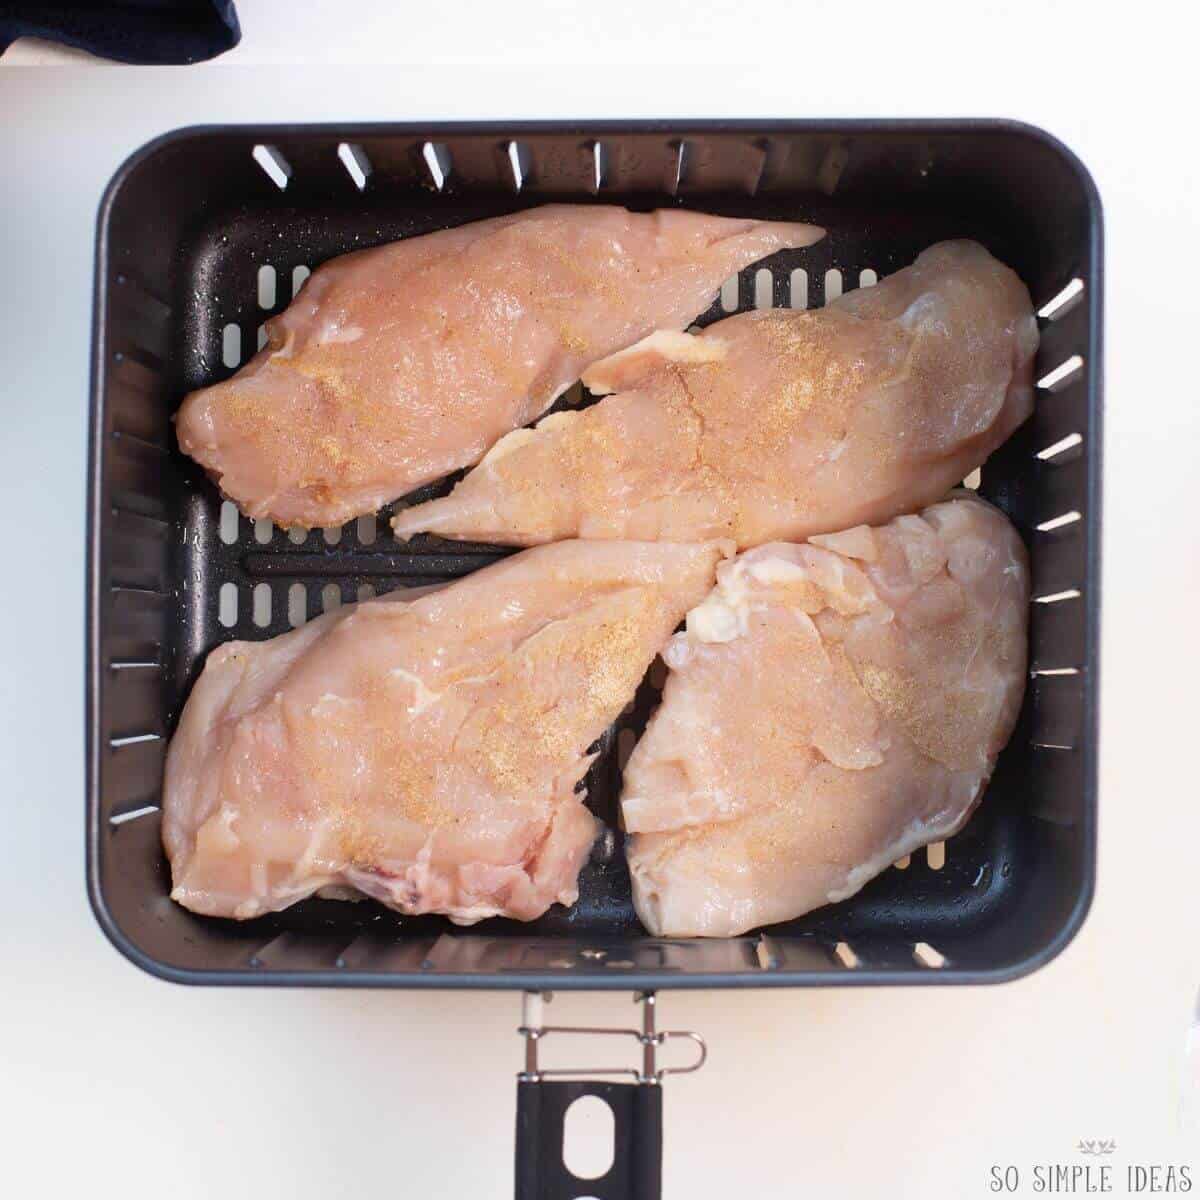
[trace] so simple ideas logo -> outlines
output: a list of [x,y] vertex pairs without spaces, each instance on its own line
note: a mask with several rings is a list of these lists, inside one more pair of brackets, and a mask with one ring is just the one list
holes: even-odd
[[1081,1160],[1073,1163],[1040,1163],[1024,1166],[1013,1164],[992,1164],[988,1186],[992,1193],[1056,1194],[1061,1195],[1109,1194],[1132,1196],[1190,1193],[1193,1184],[1191,1169],[1187,1164],[1143,1163],[1118,1164],[1105,1160],[1118,1149],[1114,1140],[1080,1141],[1076,1148]]

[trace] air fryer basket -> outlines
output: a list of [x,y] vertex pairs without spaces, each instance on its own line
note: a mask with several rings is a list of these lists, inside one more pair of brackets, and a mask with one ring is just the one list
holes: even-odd
[[[989,981],[1013,976],[1042,964],[1069,940],[1086,914],[1094,878],[1100,499],[1101,222],[1098,197],[1087,173],[1068,150],[1037,130],[1007,122],[846,122],[203,128],[174,133],[140,150],[118,171],[101,204],[97,245],[88,574],[88,876],[91,901],[106,933],[138,965],[170,979],[201,983],[586,989]],[[649,208],[679,205],[730,215],[816,220],[831,234],[811,250],[780,253],[730,285],[700,324],[751,305],[821,304],[827,296],[908,264],[925,245],[952,236],[975,237],[1024,277],[1038,307],[1060,304],[1043,320],[1035,417],[984,467],[979,491],[1009,513],[1029,545],[1033,574],[1030,682],[1022,717],[976,816],[939,854],[920,852],[846,902],[750,936],[713,942],[649,938],[634,917],[618,834],[599,844],[583,874],[579,904],[526,925],[495,919],[462,931],[437,918],[402,918],[375,905],[313,900],[248,923],[203,919],[171,903],[158,832],[164,746],[206,652],[228,637],[266,638],[331,604],[470,572],[500,552],[426,539],[401,547],[380,517],[295,538],[238,516],[174,442],[170,418],[185,390],[223,378],[254,351],[262,320],[285,306],[308,268],[337,253],[553,200]],[[615,829],[621,760],[656,699],[652,678],[608,735],[588,780],[589,804]]]

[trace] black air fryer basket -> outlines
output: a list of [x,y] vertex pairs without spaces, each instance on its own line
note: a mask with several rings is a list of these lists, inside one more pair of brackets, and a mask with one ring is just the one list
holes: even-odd
[[[1099,199],[1087,171],[1064,146],[1034,128],[997,121],[859,121],[199,128],[171,134],[143,148],[119,169],[100,206],[96,271],[88,576],[88,882],[93,907],[109,938],[138,965],[165,978],[192,983],[554,990],[985,982],[1017,977],[1053,957],[1079,929],[1092,895],[1095,862],[1101,439],[1101,221]],[[398,546],[380,516],[303,537],[240,517],[175,443],[170,418],[187,390],[225,378],[260,345],[262,321],[287,305],[309,268],[339,253],[552,201],[623,204],[639,210],[678,205],[726,215],[819,222],[830,235],[811,249],[784,252],[746,271],[698,323],[757,305],[821,305],[826,297],[909,264],[923,247],[949,237],[975,237],[1022,276],[1042,313],[1035,416],[984,466],[978,491],[1009,514],[1028,544],[1032,566],[1031,677],[1019,725],[972,820],[942,851],[920,852],[843,903],[739,939],[690,941],[647,937],[634,917],[619,833],[599,843],[581,877],[579,903],[526,925],[495,918],[463,931],[436,917],[404,918],[373,905],[316,900],[243,924],[202,918],[172,903],[158,820],[165,745],[206,652],[227,638],[268,638],[336,603],[462,575],[497,557],[497,549],[425,539]],[[524,1196],[575,1194],[530,1166],[541,1138],[561,1136],[562,1107],[582,1090],[601,1093],[618,1109],[617,1172],[585,1186],[586,1195],[651,1194],[655,1155],[627,1139],[628,1120],[657,1121],[658,1089],[601,1084],[534,1085],[523,1083]],[[615,830],[621,758],[658,698],[651,679],[611,731],[587,780],[589,805]]]

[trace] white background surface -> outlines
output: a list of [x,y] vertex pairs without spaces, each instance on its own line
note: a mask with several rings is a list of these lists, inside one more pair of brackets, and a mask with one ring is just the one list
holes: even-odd
[[[510,1194],[517,999],[510,995],[190,990],[144,977],[103,941],[83,892],[82,674],[84,462],[93,221],[102,186],[130,149],[176,125],[220,121],[664,116],[1006,115],[1037,122],[1068,142],[1095,174],[1106,208],[1108,334],[1101,847],[1098,897],[1083,932],[1060,959],[1027,980],[991,989],[840,990],[663,994],[664,1020],[705,1032],[713,1051],[704,1073],[672,1083],[666,1096],[667,1196],[985,1197],[992,1163],[1075,1162],[1079,1138],[1116,1138],[1118,1181],[1131,1161],[1197,1164],[1197,1134],[1184,1132],[1184,1042],[1200,980],[1196,869],[1200,816],[1195,778],[1200,547],[1193,511],[1200,428],[1193,359],[1200,314],[1193,269],[1199,230],[1191,47],[1168,7],[1145,3],[1116,22],[1088,4],[863,4],[651,4],[299,5],[241,2],[246,40],[226,63],[308,60],[294,67],[216,65],[179,70],[0,66],[0,507],[8,527],[0,574],[0,632],[5,647],[0,746],[5,814],[0,852],[0,1190],[15,1196],[311,1198],[338,1195],[503,1197]],[[560,999],[559,1019],[626,1020],[626,997]],[[321,65],[386,57],[394,64]]]

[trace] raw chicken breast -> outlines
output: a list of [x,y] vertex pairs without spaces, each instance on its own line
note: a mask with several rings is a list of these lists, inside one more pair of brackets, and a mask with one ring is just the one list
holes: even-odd
[[212,651],[184,711],[166,760],[163,837],[173,871],[173,898],[196,912],[243,919],[283,908],[318,891],[355,889],[407,914],[442,912],[463,925],[497,913],[527,921],[577,898],[577,878],[597,826],[574,789],[593,757],[586,750],[620,712],[682,615],[710,590],[720,549],[711,545],[563,543],[522,554],[414,599],[385,597],[326,615],[293,632],[262,643],[231,642]]
[[1023,543],[1001,513],[977,499],[954,499],[874,529],[863,526],[801,544],[766,544],[720,566],[716,590],[689,617],[664,654],[670,670],[660,706],[626,765],[622,805],[637,912],[652,934],[669,936],[726,936],[790,918],[850,896],[900,856],[956,832],[969,816],[1016,721],[1025,680],[1028,573]]
[[724,278],[781,248],[806,246],[823,236],[817,227],[714,217],[677,211],[635,215],[621,208],[558,205],[489,220],[338,257],[316,270],[287,311],[267,323],[268,343],[232,380],[189,394],[178,414],[177,433],[182,450],[200,462],[247,515],[303,526],[336,526],[477,460],[500,436],[542,414],[588,365],[660,328],[680,328],[711,303]]
[[592,391],[619,393],[583,411],[551,415],[533,431],[512,432],[449,496],[400,512],[392,524],[400,537],[427,530],[446,536],[525,545],[569,537],[692,540],[732,538],[742,547],[889,519],[939,498],[985,460],[1032,411],[1031,367],[1038,337],[1028,292],[1016,275],[973,242],[947,242],[927,249],[910,268],[814,311],[766,310],[731,317],[698,334],[660,333],[590,369],[582,379]]

